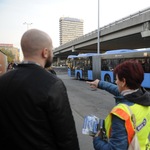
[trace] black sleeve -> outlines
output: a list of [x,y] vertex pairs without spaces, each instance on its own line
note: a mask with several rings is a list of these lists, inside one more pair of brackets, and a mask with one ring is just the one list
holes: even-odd
[[65,150],[79,150],[79,147],[77,135],[75,127],[75,123],[74,120],[70,106],[67,93],[66,88],[62,81],[60,80],[56,82],[50,91],[49,95],[48,105],[49,109],[48,114],[53,130],[55,134],[56,144],[57,142],[58,149]]

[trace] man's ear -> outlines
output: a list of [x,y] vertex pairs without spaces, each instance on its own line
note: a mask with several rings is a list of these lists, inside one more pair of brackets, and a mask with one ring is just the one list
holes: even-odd
[[43,48],[42,52],[42,56],[45,58],[49,57],[48,56],[48,49],[47,48]]

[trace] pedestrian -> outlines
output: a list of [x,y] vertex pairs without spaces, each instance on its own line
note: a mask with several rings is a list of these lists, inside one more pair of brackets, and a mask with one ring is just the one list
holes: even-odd
[[35,29],[31,29],[24,33],[21,39],[21,45],[24,57],[24,61],[18,64],[18,67],[0,77],[0,91],[1,95],[0,102],[0,150],[8,150],[12,149],[21,150],[79,150],[79,147],[75,124],[67,94],[66,88],[64,84],[61,79],[45,70],[45,67],[49,67],[51,65],[53,57],[52,48],[52,41],[48,34],[42,31]]
[[[150,147],[149,143],[150,139],[150,96],[148,92],[142,87],[141,88],[141,84],[144,78],[144,72],[142,67],[141,64],[135,61],[127,61],[117,66],[113,71],[116,76],[116,83],[117,85],[103,81],[99,81],[98,79],[93,82],[86,82],[91,85],[91,88],[97,88],[108,91],[109,93],[113,94],[116,101],[116,105],[105,120],[105,126],[107,138],[109,139],[107,143],[107,141],[103,141],[101,137],[97,136],[101,133],[99,132],[97,133],[94,138],[93,142],[95,150],[127,150],[134,136],[134,128],[129,110],[130,108],[132,112],[135,115],[137,136],[138,140],[141,150],[144,150],[149,149],[148,144]],[[128,108],[129,105],[129,109]]]
[[12,60],[11,63],[12,67],[15,68],[16,68],[18,64],[13,61],[15,60]]
[[10,64],[12,63],[10,63],[7,68],[7,71],[9,71],[13,69],[12,65]]

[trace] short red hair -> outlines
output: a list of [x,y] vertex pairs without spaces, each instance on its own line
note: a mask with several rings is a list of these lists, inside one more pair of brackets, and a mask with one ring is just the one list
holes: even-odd
[[140,63],[136,61],[126,61],[116,67],[115,68],[113,71],[115,75],[117,74],[120,81],[122,81],[124,77],[126,80],[126,84],[128,88],[133,89],[137,89],[142,86],[141,85],[141,84],[144,78],[144,71]]

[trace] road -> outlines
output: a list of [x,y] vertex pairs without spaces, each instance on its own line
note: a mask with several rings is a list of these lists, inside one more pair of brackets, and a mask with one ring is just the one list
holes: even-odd
[[89,84],[87,84],[85,80],[77,80],[77,79],[73,77],[69,77],[67,74],[67,69],[65,68],[56,68],[54,69],[57,73],[57,76],[62,79],[67,89],[68,95],[72,109],[83,118],[84,118],[85,115],[88,115],[93,114],[103,119],[109,114],[110,110],[114,107],[115,103],[115,101],[112,95],[107,92],[103,90],[97,89],[96,90],[92,89],[91,89]]
[[58,77],[62,79],[67,89],[67,91],[69,99],[73,114],[76,126],[78,136],[80,147],[81,150],[94,150],[93,145],[93,140],[91,136],[85,135],[82,134],[83,120],[84,116],[93,114],[98,117],[104,119],[106,118],[110,111],[114,106],[115,105],[115,101],[112,95],[103,90],[98,90],[100,89],[94,90],[92,90],[85,80],[78,80],[72,77],[69,77],[67,73],[67,68],[54,68],[54,69],[56,72]]

